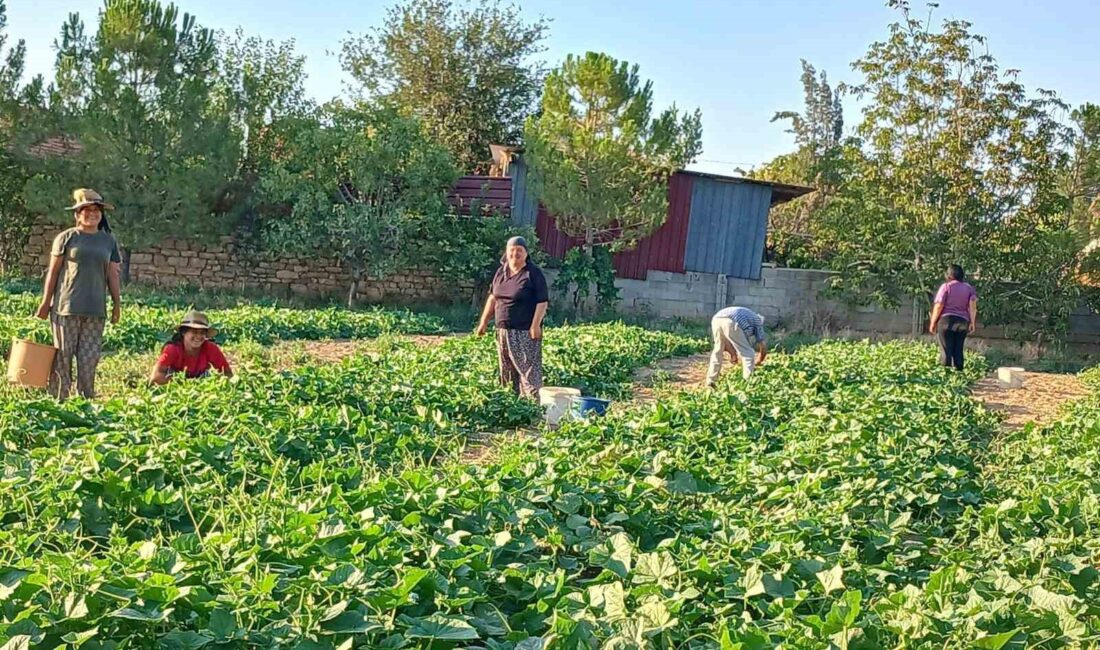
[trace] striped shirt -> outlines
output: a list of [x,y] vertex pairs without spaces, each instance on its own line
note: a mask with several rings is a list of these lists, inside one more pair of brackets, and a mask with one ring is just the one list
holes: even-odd
[[722,309],[715,314],[713,318],[728,318],[734,321],[739,329],[745,334],[753,345],[767,341],[767,335],[764,325],[763,317],[747,308],[734,306]]

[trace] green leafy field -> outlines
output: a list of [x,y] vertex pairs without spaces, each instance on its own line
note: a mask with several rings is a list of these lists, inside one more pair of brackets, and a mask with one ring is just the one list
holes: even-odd
[[[105,403],[54,402],[9,389],[1,398],[0,641],[12,647],[153,648],[714,648],[1078,648],[1100,643],[1100,475],[1095,458],[1100,428],[1100,390],[1052,425],[1008,433],[966,393],[981,367],[960,376],[935,366],[933,350],[925,345],[827,342],[772,356],[748,384],[731,372],[714,392],[667,393],[655,406],[617,409],[615,415],[524,438],[502,437],[489,461],[471,464],[462,454],[470,436],[532,426],[539,412],[495,384],[493,341],[463,336],[430,348],[384,337],[367,354],[328,366],[134,389]],[[545,349],[547,382],[625,399],[634,370],[662,357],[699,351],[704,342],[617,324],[548,328]],[[1084,378],[1100,388],[1100,374]]]
[[[335,308],[313,309],[298,309],[250,304],[240,306],[207,310],[207,314],[220,331],[217,341],[230,343],[244,341],[266,344],[289,340],[352,339],[371,338],[386,334],[440,334],[446,331],[443,321],[436,317],[403,310],[372,308],[356,311]],[[108,351],[155,351],[167,341],[175,327],[189,308],[188,304],[148,297],[127,301],[120,324],[106,326],[103,348]],[[12,338],[21,338],[46,343],[53,342],[48,323],[32,317],[41,297],[32,293],[0,293],[0,354],[7,356]]]

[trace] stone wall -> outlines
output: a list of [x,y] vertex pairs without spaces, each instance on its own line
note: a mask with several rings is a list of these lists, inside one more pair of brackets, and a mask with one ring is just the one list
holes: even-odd
[[[131,281],[165,287],[189,286],[207,289],[262,292],[273,295],[346,298],[349,282],[338,263],[330,259],[249,253],[238,249],[229,237],[205,244],[169,239],[157,246],[132,252],[130,269]],[[358,299],[367,302],[386,300],[409,302],[439,300],[452,301],[457,296],[466,296],[472,289],[472,283],[442,282],[427,271],[407,271],[379,281],[365,281],[359,286]],[[47,266],[51,241],[60,230],[57,226],[39,225],[34,228],[24,248],[22,259],[23,272],[32,277],[41,276]]]

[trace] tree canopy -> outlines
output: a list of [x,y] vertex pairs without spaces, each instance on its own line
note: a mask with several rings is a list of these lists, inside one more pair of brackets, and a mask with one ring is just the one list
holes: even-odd
[[371,32],[345,40],[341,57],[345,68],[368,97],[383,98],[422,123],[429,134],[447,148],[464,171],[471,172],[484,165],[490,156],[489,144],[516,144],[522,136],[524,120],[535,108],[543,76],[543,66],[537,58],[548,30],[548,22],[542,19],[526,22],[515,7],[494,1],[481,3],[472,9],[459,8],[449,0],[409,0],[390,9],[383,24]]

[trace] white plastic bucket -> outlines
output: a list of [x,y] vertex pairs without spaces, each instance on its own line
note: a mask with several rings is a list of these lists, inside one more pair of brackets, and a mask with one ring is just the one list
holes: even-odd
[[566,387],[544,387],[539,390],[539,397],[540,405],[546,409],[546,423],[551,426],[556,426],[563,417],[570,412],[573,398],[582,396],[580,390]]
[[39,388],[46,388],[51,373],[55,355],[57,350],[52,346],[14,338],[8,362],[7,376],[10,383]]

